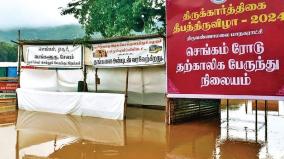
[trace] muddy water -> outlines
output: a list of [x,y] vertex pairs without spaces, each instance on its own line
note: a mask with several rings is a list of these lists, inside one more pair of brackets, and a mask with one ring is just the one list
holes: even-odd
[[222,103],[221,118],[203,120],[170,126],[164,125],[164,111],[134,108],[129,108],[127,112],[127,121],[118,121],[86,117],[68,116],[44,113],[22,111],[18,111],[17,122],[0,126],[0,159],[93,159],[97,158],[102,159],[176,159],[206,159],[210,158],[235,159],[274,158],[279,159],[284,158],[284,105],[279,107],[277,103],[269,103],[268,123],[266,128],[265,123],[264,112],[260,103],[258,104],[257,119],[257,124],[255,124],[256,118],[256,111],[255,103],[249,101],[246,105],[244,101],[230,101],[229,113],[227,116],[226,101]]

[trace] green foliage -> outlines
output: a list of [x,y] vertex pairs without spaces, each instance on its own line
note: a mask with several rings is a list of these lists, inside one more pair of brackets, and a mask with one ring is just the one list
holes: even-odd
[[[80,27],[82,26],[74,25],[66,25],[64,26],[51,27],[29,28],[25,28],[21,29],[21,39],[28,40],[38,40],[36,39],[45,40],[54,40],[69,39],[73,39],[80,38],[84,37],[84,30]],[[0,41],[4,41],[0,43],[0,62],[16,62],[17,60],[17,46],[13,44],[11,44],[11,40],[17,41],[17,29],[13,29],[9,30],[0,30]]]
[[105,37],[119,36],[128,35],[133,31],[140,32],[144,31],[146,33],[165,33],[165,0],[72,0],[67,6],[66,8],[62,8],[62,15],[70,14],[79,20],[79,23],[82,24],[86,34],[86,38],[90,38],[93,33],[99,32]]
[[17,47],[16,45],[3,42],[0,42],[0,62],[16,62],[17,60]]
[[[63,25],[65,26],[48,27],[28,28],[22,28],[21,31],[21,39],[28,40],[38,40],[36,39],[45,40],[53,40],[72,39],[80,38],[84,37],[84,30],[78,25]],[[18,29],[12,29],[10,30],[0,30],[0,40],[3,41],[10,42],[10,40],[12,40],[16,41],[18,37],[17,33]]]

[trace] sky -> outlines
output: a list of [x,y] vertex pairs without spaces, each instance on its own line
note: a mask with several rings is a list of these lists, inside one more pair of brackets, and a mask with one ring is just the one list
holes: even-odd
[[0,30],[11,29],[19,29],[25,27],[41,27],[56,26],[68,24],[78,24],[76,19],[70,15],[64,16],[60,15],[60,11],[59,7],[63,7],[72,0],[1,0],[0,5]]

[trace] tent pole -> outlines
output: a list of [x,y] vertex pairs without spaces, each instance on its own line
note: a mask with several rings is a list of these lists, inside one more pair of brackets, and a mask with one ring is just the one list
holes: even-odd
[[99,91],[98,90],[97,87],[98,89],[98,73],[97,75],[98,71],[98,68],[95,68],[95,92]]
[[83,65],[83,75],[84,77],[83,81],[84,79],[84,84],[83,91],[86,92],[87,90],[87,85],[86,81],[87,71],[86,65]]
[[87,65],[85,65],[85,60],[84,62],[85,57],[84,59],[85,52],[85,48],[81,46],[81,51],[82,59],[81,57],[83,69],[83,90],[84,92],[88,92],[87,83],[86,84],[87,74]]
[[[18,88],[20,88],[20,80],[21,66],[22,56],[22,52],[23,48],[21,42],[20,43],[21,37],[21,32],[22,31],[18,30],[18,44],[19,42],[18,47],[18,67],[17,65],[18,69],[17,71],[18,79]],[[17,92],[16,95],[16,109],[19,109],[18,102],[17,97],[18,99]]]
[[246,115],[248,112],[248,102],[249,101],[245,100],[245,107]]
[[18,30],[18,43],[19,41],[18,50],[18,79],[19,81],[18,82],[20,87],[20,79],[21,65],[21,59],[22,53],[21,55],[22,50],[22,46],[20,42],[21,38],[21,32],[22,31]]
[[125,97],[124,112],[124,120],[126,118],[126,114],[127,104],[128,94],[128,90],[129,76],[129,68],[127,68],[126,73],[126,80],[125,93]]

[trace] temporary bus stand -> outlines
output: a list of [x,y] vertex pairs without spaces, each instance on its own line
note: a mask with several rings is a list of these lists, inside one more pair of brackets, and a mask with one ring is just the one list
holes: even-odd
[[65,114],[71,114],[85,116],[91,116],[105,118],[122,120],[124,115],[124,110],[125,94],[95,93],[77,92],[79,81],[83,81],[84,85],[82,89],[86,91],[86,68],[84,65],[84,49],[82,45],[73,45],[75,41],[28,41],[22,40],[18,42],[22,45],[23,50],[19,52],[22,53],[24,66],[21,66],[21,88],[17,89],[17,99],[19,108],[32,111],[38,111]]
[[[163,66],[165,63],[164,38],[160,35],[149,35],[145,36],[125,37],[121,37],[106,39],[96,40],[92,41],[92,48],[86,48],[85,57],[85,64],[95,70],[95,92],[98,92],[98,86],[101,82],[98,73],[99,70],[105,70],[110,69],[115,70],[121,68],[125,68],[125,82],[125,86],[124,90],[119,90],[122,92],[124,91],[125,95],[124,115],[126,115],[127,106],[129,95],[129,79],[130,69],[137,68],[141,68],[140,74],[143,76],[143,67]],[[142,60],[147,58],[151,59],[146,62]],[[140,85],[144,86],[143,80],[142,78]],[[142,92],[139,93],[144,94],[144,88],[142,88]],[[118,80],[115,76],[112,80]],[[123,84],[123,79],[120,80]],[[160,82],[165,82],[164,79]],[[140,82],[138,78],[136,80]]]

